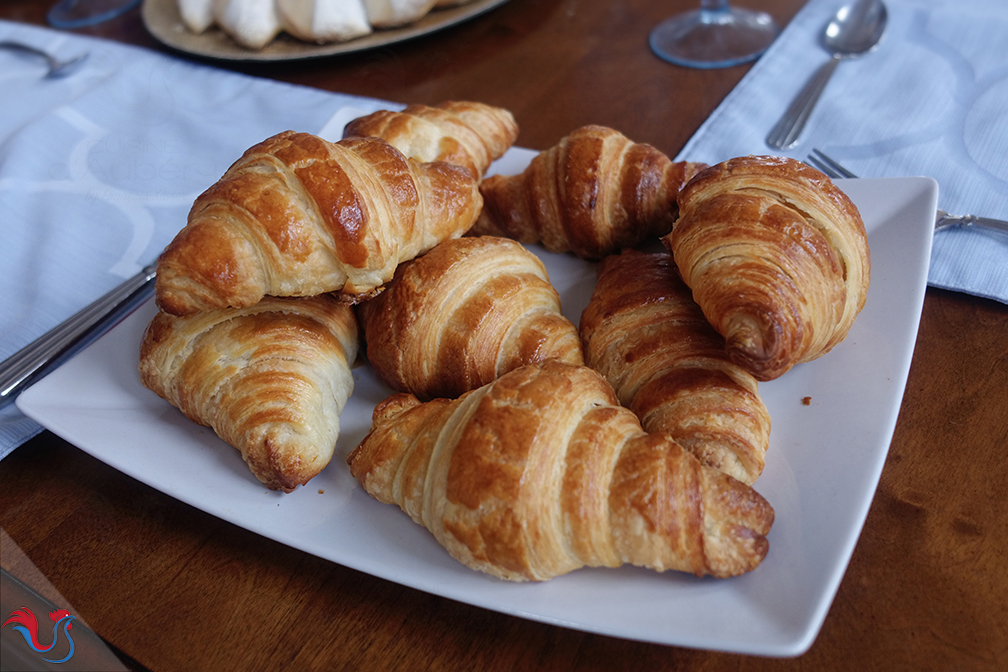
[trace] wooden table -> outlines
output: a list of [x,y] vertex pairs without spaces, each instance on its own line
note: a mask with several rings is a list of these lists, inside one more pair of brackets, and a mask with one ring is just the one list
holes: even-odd
[[[0,526],[61,594],[109,642],[151,670],[395,669],[496,670],[1008,670],[1008,305],[929,288],[906,392],[885,469],[860,540],[820,634],[808,653],[796,659],[772,659],[672,648],[583,633],[498,614],[401,587],[297,551],[230,525],[138,483],[45,431],[0,463]],[[542,150],[579,125],[599,122],[674,155],[749,68],[702,71],[671,66],[651,55],[645,39],[650,28],[668,14],[695,6],[694,0],[610,2],[575,0],[512,0],[482,18],[416,41],[341,58],[235,68],[257,75],[321,88],[404,102],[436,103],[448,99],[480,100],[513,110],[521,127],[519,145]],[[159,49],[134,13],[83,32]],[[49,0],[4,0],[1,17],[42,25]],[[763,6],[785,24],[803,4],[800,0],[738,1],[738,5]]]

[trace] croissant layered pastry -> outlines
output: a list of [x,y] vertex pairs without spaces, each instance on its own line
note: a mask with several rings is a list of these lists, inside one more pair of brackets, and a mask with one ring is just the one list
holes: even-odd
[[612,385],[621,403],[636,414],[647,432],[666,432],[703,462],[751,486],[762,472],[769,441],[770,417],[758,391],[757,380],[727,357],[723,338],[711,327],[676,271],[670,254],[627,250],[600,262],[598,281],[590,301],[581,317],[580,328],[586,363],[599,372]]
[[352,121],[344,128],[344,138],[357,135],[380,137],[394,146],[407,156],[426,162],[441,160],[464,166],[480,178],[484,175],[492,162],[503,155],[516,141],[519,129],[512,113],[506,109],[476,102],[464,101],[446,101],[434,107],[414,103],[401,111],[380,110]]
[[560,298],[550,282],[542,261],[520,244],[508,239],[487,236],[458,238],[441,243],[426,254],[400,266],[385,292],[360,305],[358,313],[365,335],[367,357],[378,377],[395,390],[411,393],[421,398],[456,397],[523,365],[554,358],[573,364],[584,364],[577,328],[561,313]]
[[663,238],[682,276],[709,321],[724,338],[730,358],[760,380],[776,379],[795,365],[821,356],[843,341],[865,303],[870,279],[870,256],[865,229],[857,207],[824,174],[791,158],[744,156],[714,166],[693,178],[678,195],[680,215],[671,233]]
[[485,179],[480,188],[484,199],[484,208],[472,230],[472,234],[510,237],[525,244],[540,243],[551,252],[571,252],[582,258],[595,260],[668,233],[677,214],[677,195],[682,185],[706,164],[673,162],[664,154],[650,145],[634,142],[615,130],[594,124],[576,129],[554,146],[538,154],[521,174],[508,176],[495,175]]
[[517,369],[455,400],[439,399],[423,403],[407,393],[394,394],[375,408],[371,432],[347,458],[353,475],[375,499],[401,507],[413,520],[427,528],[451,555],[469,567],[506,580],[545,580],[585,566],[610,567],[631,564],[660,571],[671,569],[725,578],[755,569],[769,548],[765,537],[774,521],[772,507],[750,487],[701,463],[666,434],[646,434],[634,414],[619,405],[611,387],[592,369],[551,360]]
[[161,310],[178,316],[217,308],[252,306],[266,295],[307,296],[340,291],[351,303],[373,294],[392,277],[397,265],[426,251],[443,240],[463,235],[476,219],[482,203],[475,177],[466,169],[444,162],[423,163],[410,159],[381,139],[357,137],[333,143],[309,134],[285,131],[250,148],[218,181],[195,200],[186,225],[158,258],[156,299]]
[[158,312],[148,325],[141,345],[139,364],[142,384],[181,410],[192,421],[212,428],[224,440],[239,450],[252,472],[268,488],[290,492],[315,476],[331,461],[340,428],[339,416],[354,388],[350,367],[358,354],[357,325],[351,307],[328,295],[297,299],[268,297],[254,307],[208,311],[181,317]]

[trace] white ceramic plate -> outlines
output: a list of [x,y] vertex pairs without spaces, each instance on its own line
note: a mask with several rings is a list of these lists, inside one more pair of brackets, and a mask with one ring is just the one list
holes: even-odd
[[[116,469],[215,516],[306,552],[411,587],[481,607],[570,628],[657,643],[761,655],[786,656],[802,654],[815,640],[847,565],[873,497],[895,425],[912,356],[924,294],[938,186],[926,177],[843,181],[839,183],[861,209],[868,230],[872,259],[872,281],[867,303],[846,341],[827,355],[760,387],[773,424],[766,469],[755,487],[776,509],[768,556],[754,572],[736,579],[718,580],[632,568],[580,570],[541,584],[512,584],[472,571],[453,560],[428,533],[395,507],[372,500],[349,474],[344,459],[369,429],[371,410],[388,392],[364,363],[355,368],[356,391],[344,411],[336,458],[320,476],[288,496],[267,490],[254,479],[236,451],[140,385],[136,354],[144,328],[156,310],[151,301],[71,361],[21,395],[17,405],[31,418]],[[576,324],[594,286],[594,266],[571,257],[541,252],[569,318]],[[533,153],[515,149],[494,166],[500,172],[517,172]]]
[[258,50],[244,48],[218,27],[214,26],[199,35],[188,30],[182,21],[176,0],[144,0],[141,10],[141,17],[146,28],[155,38],[167,46],[198,56],[229,61],[289,61],[347,54],[394,44],[429,34],[469,20],[506,2],[506,0],[472,0],[459,6],[433,10],[415,23],[395,28],[376,30],[370,34],[349,41],[320,44],[298,40],[284,32],[263,48]]

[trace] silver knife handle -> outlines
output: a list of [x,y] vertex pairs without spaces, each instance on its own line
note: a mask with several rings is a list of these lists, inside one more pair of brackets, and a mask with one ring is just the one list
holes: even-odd
[[965,227],[978,226],[997,230],[1008,233],[1008,221],[971,215],[959,216],[949,214],[939,209],[935,229],[936,231],[953,226],[961,226]]
[[129,299],[154,280],[156,273],[155,264],[144,268],[141,272],[129,279],[21,349],[0,363],[0,409],[14,400],[31,376],[56,359],[81,338],[102,324],[103,320],[114,312]]

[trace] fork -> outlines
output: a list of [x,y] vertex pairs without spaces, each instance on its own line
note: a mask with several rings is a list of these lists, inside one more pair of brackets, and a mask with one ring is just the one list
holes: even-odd
[[[975,226],[997,230],[1008,233],[1008,221],[971,215],[953,215],[939,209],[937,209],[934,230],[936,231],[955,226],[968,227]],[[857,178],[857,176],[820,150],[814,148],[807,158],[807,163],[834,179],[843,178]]]

